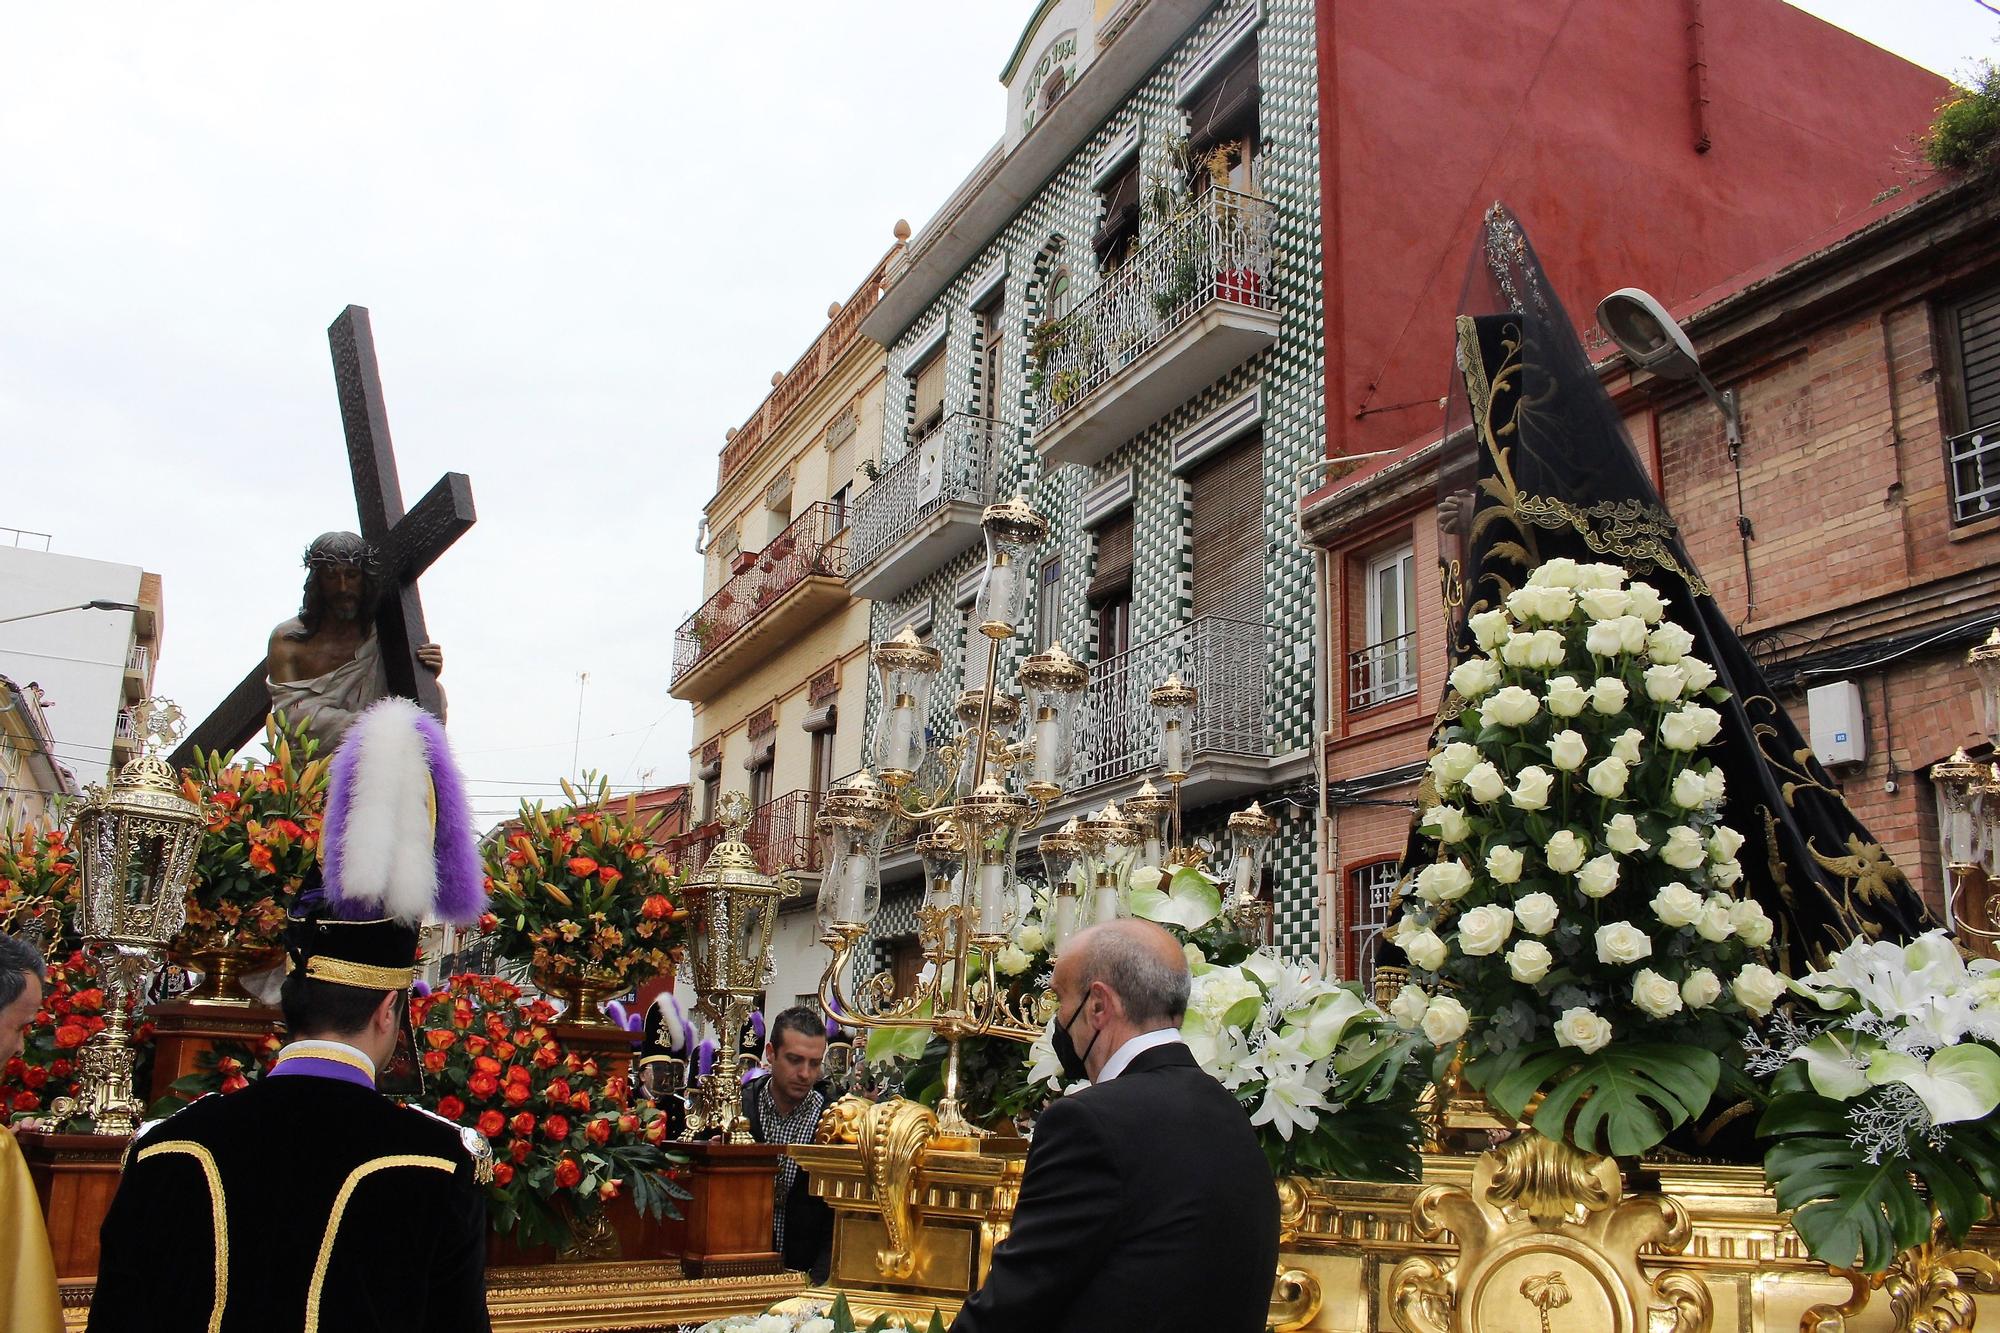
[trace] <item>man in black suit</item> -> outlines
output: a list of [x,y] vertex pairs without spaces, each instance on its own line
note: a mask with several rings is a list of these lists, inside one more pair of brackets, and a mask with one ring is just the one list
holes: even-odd
[[952,1333],[1059,1333],[1118,1328],[1164,1333],[1263,1333],[1278,1255],[1278,1206],[1274,1178],[1241,1105],[1198,1065],[1177,1034],[1190,990],[1186,959],[1168,932],[1146,921],[1119,920],[1085,930],[1063,945],[1051,984],[1059,1002],[1054,1043],[1070,1077],[1089,1077],[1092,1086],[1058,1099],[1038,1118],[1011,1234],[995,1250],[986,1283],[964,1304]]

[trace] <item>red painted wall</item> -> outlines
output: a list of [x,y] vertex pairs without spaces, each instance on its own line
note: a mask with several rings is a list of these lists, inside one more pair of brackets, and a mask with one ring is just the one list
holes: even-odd
[[[1917,172],[1915,144],[1947,86],[1937,77],[1777,0],[1319,0],[1320,102],[1327,345],[1328,453],[1369,453],[1435,437],[1450,376],[1451,326],[1480,213],[1497,198],[1520,215],[1573,317],[1588,330],[1597,299],[1619,286],[1643,286],[1670,306],[1824,232]],[[1699,11],[1705,35],[1708,151],[1698,153],[1688,26]]]

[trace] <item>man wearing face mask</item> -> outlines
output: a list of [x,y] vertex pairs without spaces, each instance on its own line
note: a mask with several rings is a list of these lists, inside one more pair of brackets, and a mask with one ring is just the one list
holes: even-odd
[[1090,1078],[1091,1086],[1058,1099],[1038,1119],[1010,1235],[994,1251],[989,1275],[952,1324],[953,1333],[1042,1333],[1127,1328],[1159,1333],[1259,1333],[1265,1329],[1278,1248],[1276,1183],[1241,1106],[1194,1059],[1177,1034],[1190,990],[1186,960],[1171,934],[1149,922],[1119,919],[1081,932],[1062,946],[1051,984],[1059,1004],[1052,1041],[1069,1079]]

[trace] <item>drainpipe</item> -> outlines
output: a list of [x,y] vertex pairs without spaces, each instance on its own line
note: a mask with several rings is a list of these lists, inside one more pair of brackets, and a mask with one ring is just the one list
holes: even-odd
[[1316,812],[1314,893],[1320,920],[1317,950],[1320,973],[1330,977],[1329,933],[1333,927],[1328,880],[1338,856],[1338,841],[1327,800],[1326,749],[1329,733],[1330,661],[1327,649],[1331,583],[1329,551],[1307,540],[1303,527],[1302,509],[1311,473],[1333,465],[1353,462],[1348,458],[1336,456],[1311,459],[1293,471],[1296,497],[1291,516],[1298,542],[1313,551],[1312,694],[1313,698],[1312,769],[1314,775]]
[[1688,0],[1687,37],[1694,135],[1693,147],[1696,154],[1706,154],[1711,148],[1707,117],[1709,102],[1703,0]]

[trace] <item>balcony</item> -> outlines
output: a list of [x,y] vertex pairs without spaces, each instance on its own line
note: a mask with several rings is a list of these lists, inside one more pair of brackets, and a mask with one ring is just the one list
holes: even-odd
[[[772,875],[787,871],[795,877],[819,874],[820,844],[812,830],[816,801],[814,792],[795,789],[755,808],[744,836],[761,873]],[[691,874],[699,872],[722,837],[722,825],[709,822],[667,841],[665,849],[677,868]]]
[[140,749],[140,738],[135,720],[129,709],[121,708],[117,716],[110,761],[114,767],[122,765],[137,755]]
[[126,703],[136,702],[145,695],[151,667],[151,650],[147,646],[135,644],[130,648],[123,675],[123,691]]
[[1116,271],[1042,339],[1046,352],[1035,375],[1038,406],[1036,447],[1048,465],[1094,464],[1232,369],[1275,343],[1281,322],[1270,285],[1275,208],[1269,201],[1218,188],[1208,191]]
[[948,560],[981,541],[980,517],[983,507],[1000,499],[1003,487],[1012,482],[1015,426],[967,414],[953,414],[908,449],[853,503],[850,536],[851,560],[850,589],[856,597],[882,600],[897,597]]
[[704,700],[734,676],[733,669],[802,627],[816,622],[851,599],[846,585],[847,553],[844,514],[835,506],[822,501],[811,506],[759,552],[754,554],[677,632],[671,695],[682,700]]
[[1347,655],[1348,705],[1350,710],[1358,711],[1414,694],[1417,687],[1417,668],[1415,634],[1411,633],[1368,646]]
[[[1198,691],[1197,715],[1190,741],[1190,785],[1219,783],[1210,794],[1217,798],[1264,785],[1264,762],[1273,755],[1266,700],[1271,658],[1269,629],[1262,623],[1207,616],[1093,665],[1086,691],[1077,762],[1070,785],[1076,793],[1155,770],[1159,735],[1149,704],[1149,691],[1174,673]],[[1251,764],[1216,764],[1216,760],[1250,760]]]
[[1993,423],[1949,438],[1947,444],[1953,523],[1963,523],[1985,517],[2000,508],[2000,423]]

